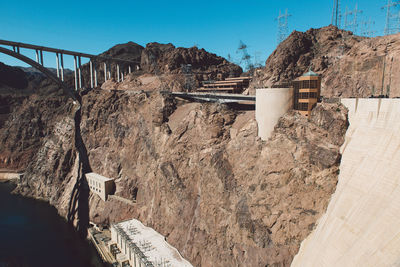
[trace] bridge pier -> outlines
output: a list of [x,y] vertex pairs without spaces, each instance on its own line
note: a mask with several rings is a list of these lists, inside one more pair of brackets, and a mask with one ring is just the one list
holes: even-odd
[[77,69],[77,58],[78,57],[74,56],[74,71],[75,85],[75,89],[77,92],[78,88],[78,84]]
[[79,84],[79,89],[83,88],[82,87],[82,83],[81,70],[81,58],[79,55],[78,60],[78,68]]
[[59,55],[60,54],[56,53],[56,59],[57,73],[57,75],[58,79],[60,77],[59,68],[60,67],[59,60]]
[[91,84],[91,88],[93,88],[93,64],[91,60],[90,61],[89,63],[90,67],[90,76]]
[[97,75],[96,64],[94,64],[94,73],[95,87],[97,87]]
[[117,82],[120,82],[120,75],[119,64],[117,64]]
[[43,66],[44,65],[43,56],[43,52],[44,51],[40,50],[40,59],[41,63],[39,63]]
[[64,64],[63,59],[63,55],[61,52],[60,56],[61,62],[61,80],[64,81]]
[[107,79],[107,65],[108,64],[104,63],[104,80],[106,83]]

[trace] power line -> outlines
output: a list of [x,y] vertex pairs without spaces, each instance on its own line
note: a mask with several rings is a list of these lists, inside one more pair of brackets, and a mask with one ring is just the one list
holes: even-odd
[[279,14],[279,15],[276,19],[278,22],[278,35],[277,39],[278,43],[279,44],[287,38],[288,34],[288,18],[292,16],[289,14],[288,13],[288,8],[287,10],[286,8],[285,13],[282,13],[280,9]]

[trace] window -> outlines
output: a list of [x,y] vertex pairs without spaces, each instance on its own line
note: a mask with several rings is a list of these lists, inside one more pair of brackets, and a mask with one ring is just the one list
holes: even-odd
[[298,98],[303,99],[308,99],[309,97],[309,93],[300,93],[300,97]]
[[316,80],[311,80],[310,83],[310,88],[316,89],[317,88],[318,88],[317,84],[318,86],[318,81]]
[[310,88],[310,81],[308,80],[304,80],[302,86],[302,88]]
[[303,111],[307,111],[308,109],[308,103],[299,103],[299,110]]

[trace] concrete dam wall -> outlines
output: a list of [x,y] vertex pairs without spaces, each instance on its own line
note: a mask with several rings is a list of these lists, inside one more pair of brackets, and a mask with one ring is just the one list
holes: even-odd
[[349,119],[350,125],[346,134],[346,139],[341,149],[342,155],[338,185],[329,204],[325,215],[320,219],[316,228],[302,244],[298,253],[292,262],[292,266],[400,266],[400,121],[400,99],[342,99],[342,103],[349,109]]

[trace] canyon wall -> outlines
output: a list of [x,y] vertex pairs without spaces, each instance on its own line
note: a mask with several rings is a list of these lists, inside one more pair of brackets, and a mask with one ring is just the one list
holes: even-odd
[[[343,142],[347,126],[347,110],[339,104],[319,104],[309,120],[291,111],[280,119],[270,139],[265,142],[258,138],[254,111],[240,111],[218,104],[180,102],[157,93],[147,94],[137,91],[93,90],[82,96],[81,120],[78,129],[91,171],[116,179],[116,195],[138,202],[132,206],[113,199],[104,202],[96,195],[90,193],[84,182],[79,180],[81,168],[76,146],[75,106],[71,101],[55,93],[27,98],[22,106],[14,111],[0,131],[1,165],[6,168],[12,161],[27,171],[17,191],[23,195],[44,199],[57,208],[60,214],[77,225],[84,225],[89,220],[101,224],[136,218],[166,236],[168,242],[177,248],[183,256],[196,266],[264,266],[269,265],[288,266],[297,252],[302,240],[307,237],[326,208],[331,195],[335,191],[340,160],[339,149]],[[28,151],[22,143],[35,145]]]
[[343,154],[337,188],[330,202],[326,213],[320,220],[315,230],[302,244],[299,252],[293,261],[292,266],[395,266],[400,263],[400,237],[399,233],[400,225],[400,219],[398,215],[400,211],[400,189],[399,185],[400,155],[400,139],[399,135],[400,127],[400,99],[342,99],[342,103],[349,109],[349,116],[350,126],[347,132],[345,142],[341,149]]

